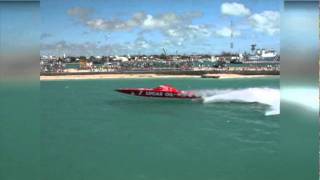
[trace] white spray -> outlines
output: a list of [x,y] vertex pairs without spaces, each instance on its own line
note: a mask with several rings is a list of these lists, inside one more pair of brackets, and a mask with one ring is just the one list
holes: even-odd
[[255,103],[253,102],[264,104],[269,106],[269,108],[265,113],[266,116],[280,114],[280,93],[279,89],[265,88],[249,88],[245,89],[238,89],[216,90],[205,90],[195,91],[196,94],[202,97],[203,101],[203,103],[224,102],[240,102]]

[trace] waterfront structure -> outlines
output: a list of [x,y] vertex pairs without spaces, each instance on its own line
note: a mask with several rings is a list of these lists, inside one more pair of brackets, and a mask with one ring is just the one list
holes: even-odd
[[234,53],[224,52],[220,54],[213,55],[209,54],[185,55],[177,55],[179,54],[170,55],[166,54],[166,50],[164,50],[165,54],[157,55],[133,55],[111,56],[81,56],[77,57],[67,56],[60,57],[48,55],[40,57],[40,62],[41,72],[105,72],[143,71],[145,72],[168,71],[208,71],[212,70],[225,71],[245,71],[250,70],[254,71],[265,70],[280,70],[280,57],[274,50],[262,49],[256,49],[256,45],[251,45],[251,53]]
[[276,52],[275,50],[258,49],[257,49],[253,51],[255,52],[249,55],[247,60],[250,61],[279,61],[279,56]]

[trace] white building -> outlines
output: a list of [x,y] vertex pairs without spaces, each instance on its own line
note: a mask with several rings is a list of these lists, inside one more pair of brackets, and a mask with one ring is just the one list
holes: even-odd
[[119,56],[121,57],[117,56],[116,56],[114,60],[117,60],[123,62],[127,62],[129,59],[127,57],[123,57]]
[[256,54],[262,58],[273,58],[277,56],[277,53],[273,50],[258,49]]

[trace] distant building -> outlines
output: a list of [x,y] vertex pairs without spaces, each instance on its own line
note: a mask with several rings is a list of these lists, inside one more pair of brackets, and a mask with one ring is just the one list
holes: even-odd
[[123,57],[119,56],[121,57],[117,56],[113,59],[116,61],[126,62],[129,61],[128,57]]
[[278,55],[276,51],[274,50],[258,49],[257,49],[253,52],[254,53],[249,55],[247,60],[252,61],[273,61],[278,60]]
[[277,54],[274,50],[267,50],[264,49],[260,50],[256,53],[259,55],[263,58],[274,58],[278,55]]
[[217,58],[215,56],[211,56],[211,59],[209,59],[213,62],[217,61]]
[[92,68],[92,62],[90,62],[85,59],[80,59],[79,66],[80,64],[79,68],[83,70],[85,69],[89,69]]
[[221,61],[227,63],[239,61],[241,60],[241,58],[240,54],[224,53],[220,55],[216,55],[215,57],[217,61]]

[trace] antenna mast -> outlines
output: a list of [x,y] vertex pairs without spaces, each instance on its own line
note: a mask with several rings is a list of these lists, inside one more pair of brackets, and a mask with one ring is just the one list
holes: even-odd
[[234,45],[233,41],[234,35],[233,22],[231,19],[230,24],[230,30],[231,32],[230,37],[231,43],[230,41],[230,45],[231,51],[233,49]]

